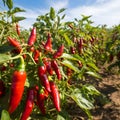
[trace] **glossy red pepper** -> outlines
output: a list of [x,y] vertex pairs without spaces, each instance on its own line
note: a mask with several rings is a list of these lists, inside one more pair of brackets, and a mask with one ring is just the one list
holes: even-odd
[[40,79],[42,84],[48,92],[51,92],[50,85],[48,78],[46,74],[40,75],[38,73],[38,75]]
[[16,23],[16,31],[18,35],[19,37],[20,35],[20,27],[18,23]]
[[26,80],[27,75],[26,74],[24,60],[21,56],[20,61],[20,62],[17,68],[14,72],[12,78],[11,93],[10,95],[9,106],[8,110],[10,114],[14,112],[18,106],[22,98],[23,93],[24,89],[24,85]]
[[53,70],[51,66],[51,62],[46,59],[45,61],[45,59],[43,60],[46,67],[46,71],[51,75],[53,75]]
[[51,94],[54,105],[56,109],[56,110],[60,112],[61,111],[60,104],[60,97],[59,92],[57,87],[53,81],[50,81]]
[[12,38],[10,36],[7,38],[10,44],[17,49],[18,52],[21,52],[22,49],[20,44],[17,40]]
[[33,58],[36,63],[38,63],[40,54],[39,50],[34,50],[34,54]]
[[39,62],[38,71],[38,75],[41,76],[45,74],[46,72],[46,67],[43,62],[41,58],[39,56]]
[[55,59],[59,57],[63,54],[64,49],[64,45],[61,45],[55,53],[54,52],[53,58]]
[[36,27],[33,27],[30,35],[28,41],[28,45],[31,46],[35,43],[36,39]]
[[0,97],[2,97],[5,93],[5,84],[1,79],[0,81]]
[[46,97],[44,93],[44,91],[40,91],[40,94],[38,90],[37,95],[37,103],[39,108],[41,112],[41,113],[45,115],[46,113],[46,109],[44,104]]
[[35,96],[34,89],[32,88],[28,90],[27,99],[26,100],[25,107],[20,120],[27,120],[27,119],[30,115],[33,109],[34,105],[34,98]]
[[44,46],[44,49],[48,51],[52,51],[52,42],[50,33],[48,33],[48,37],[46,42]]
[[55,72],[57,76],[58,80],[61,80],[62,76],[59,68],[56,60],[52,60],[51,63],[51,65]]

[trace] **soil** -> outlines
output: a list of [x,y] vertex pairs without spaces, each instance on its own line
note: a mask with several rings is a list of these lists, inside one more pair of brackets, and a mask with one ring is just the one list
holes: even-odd
[[[92,82],[89,78],[88,81],[88,82],[94,84],[95,87],[104,95],[105,95],[105,98],[107,98],[107,102],[103,101],[103,104],[99,103],[101,102],[96,102],[95,104],[95,108],[92,110],[91,111],[93,118],[92,120],[120,120],[120,75],[115,74],[110,72],[109,74],[108,70],[106,73],[106,70],[102,68],[100,73],[102,77],[102,80],[96,80],[92,83],[93,79],[92,78]],[[74,112],[72,109],[72,113],[70,109],[69,114],[71,114],[71,116],[72,120],[88,120],[88,119],[84,113],[79,109],[80,108],[74,105]],[[99,99],[98,101],[100,101]]]

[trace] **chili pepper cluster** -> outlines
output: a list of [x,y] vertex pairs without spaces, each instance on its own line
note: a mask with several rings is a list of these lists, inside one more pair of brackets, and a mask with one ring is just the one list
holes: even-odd
[[[49,76],[54,76],[53,78],[60,80],[62,79],[62,75],[60,69],[59,70],[58,58],[63,54],[64,50],[64,45],[62,44],[55,52],[52,47],[52,43],[51,34],[49,33],[47,34],[47,38],[46,43],[44,43],[42,44],[44,53],[51,54],[51,58],[43,56],[41,50],[35,48],[34,46],[36,39],[36,29],[34,26],[33,28],[30,35],[28,39],[26,50],[30,53],[34,61],[33,65],[34,64],[35,64],[37,68],[37,74],[39,81],[37,85],[30,86],[28,89],[27,94],[26,101],[20,120],[26,120],[30,115],[34,107],[34,104],[36,104],[40,110],[43,115],[47,114],[46,113],[46,111],[45,102],[49,95],[50,97],[52,102],[57,111],[59,112],[61,111],[60,102],[60,96],[58,88],[54,80],[53,79],[49,80]],[[23,51],[20,42],[19,42],[15,39],[9,36],[7,39],[8,39],[8,43],[14,48],[12,52],[15,51],[17,51],[14,53],[20,54],[20,55],[17,66],[12,76],[11,89],[9,101],[8,112],[11,114],[16,110],[21,102],[24,93],[26,78],[27,80],[27,74],[25,62],[26,62],[26,54],[22,54]],[[18,23],[16,26],[17,33],[20,37],[20,33]],[[0,95],[2,94],[0,90]]]

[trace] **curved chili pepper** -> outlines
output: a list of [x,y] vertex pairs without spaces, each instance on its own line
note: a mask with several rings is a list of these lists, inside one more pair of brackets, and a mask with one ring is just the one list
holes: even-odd
[[34,50],[34,54],[33,58],[36,63],[38,63],[40,54],[39,50]]
[[40,110],[42,114],[46,114],[46,109],[44,105],[44,103],[46,98],[44,92],[45,91],[40,91],[40,94],[38,90],[37,95],[37,103]]
[[50,33],[48,33],[48,37],[46,42],[44,46],[44,49],[48,51],[51,51],[52,49],[52,42]]
[[30,115],[33,109],[34,105],[34,98],[35,96],[34,89],[32,88],[28,90],[28,92],[26,102],[25,107],[20,120],[27,120],[27,119]]
[[30,35],[28,41],[28,45],[31,46],[35,43],[36,39],[36,27],[33,27]]
[[20,35],[20,27],[18,23],[16,23],[16,31],[18,35],[19,37]]
[[24,85],[26,80],[27,75],[26,74],[24,60],[22,56],[20,59],[20,62],[16,70],[17,71],[14,71],[12,78],[11,93],[10,95],[9,106],[8,110],[10,114],[14,112],[18,106],[21,100],[23,93],[24,89]]
[[53,57],[55,59],[59,57],[63,54],[64,49],[64,45],[62,44],[54,54]]
[[17,40],[12,38],[10,36],[7,38],[10,44],[17,49],[18,52],[21,52],[22,49],[20,44]]
[[51,94],[54,105],[56,109],[56,110],[60,112],[61,111],[60,104],[60,97],[57,86],[55,84],[53,81],[50,81]]
[[48,78],[46,74],[40,75],[38,74],[39,77],[42,83],[42,84],[48,92],[51,92],[50,85]]
[[3,81],[1,79],[0,82],[0,97],[2,97],[5,93],[5,85]]
[[51,60],[51,65],[55,72],[57,76],[58,80],[61,80],[62,76],[60,70],[56,61],[57,60],[53,60],[52,62]]

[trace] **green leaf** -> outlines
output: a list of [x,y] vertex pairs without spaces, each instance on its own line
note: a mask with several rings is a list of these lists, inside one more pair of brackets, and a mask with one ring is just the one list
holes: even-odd
[[68,59],[73,60],[79,61],[80,60],[71,55],[66,53],[63,53],[61,57],[64,58]]
[[10,10],[11,9],[13,8],[13,1],[11,0],[6,0],[6,4]]
[[75,101],[80,108],[84,110],[89,110],[93,108],[94,107],[93,104],[84,97],[81,92],[80,89],[76,88],[76,90],[75,88],[72,94],[71,93],[71,98]]
[[64,19],[66,15],[65,13],[61,18],[62,19]]
[[5,2],[7,1],[3,0],[2,0],[5,7]]
[[86,73],[92,76],[97,78],[102,79],[102,77],[98,74],[95,72],[90,71],[86,72]]
[[55,11],[53,7],[51,7],[50,10],[50,19],[53,20],[55,19]]
[[80,72],[80,71],[71,61],[65,60],[62,62],[61,63],[65,66],[66,66],[70,68],[76,72]]
[[97,71],[99,71],[98,67],[93,63],[89,62],[85,64],[87,64],[90,68],[91,67]]
[[14,22],[18,22],[27,18],[23,17],[15,17],[15,15],[12,19],[13,24]]
[[59,14],[66,10],[66,8],[63,8],[59,10],[58,13]]
[[64,33],[64,37],[66,41],[68,44],[68,46],[73,46],[74,44],[69,38],[66,33],[65,35]]
[[82,89],[87,90],[88,93],[94,95],[100,95],[100,93],[94,86],[90,85],[84,85],[82,88]]
[[5,62],[11,59],[11,56],[6,54],[0,54],[0,64]]
[[1,119],[2,120],[10,120],[10,116],[8,112],[6,110],[2,110]]
[[25,12],[25,10],[18,7],[15,7],[12,11],[13,14],[19,12]]
[[68,113],[66,111],[62,111],[58,113],[60,114],[57,115],[57,119],[55,120],[70,120]]
[[0,53],[5,53],[10,51],[14,49],[14,47],[13,46],[9,46],[4,44],[5,45],[0,46]]

